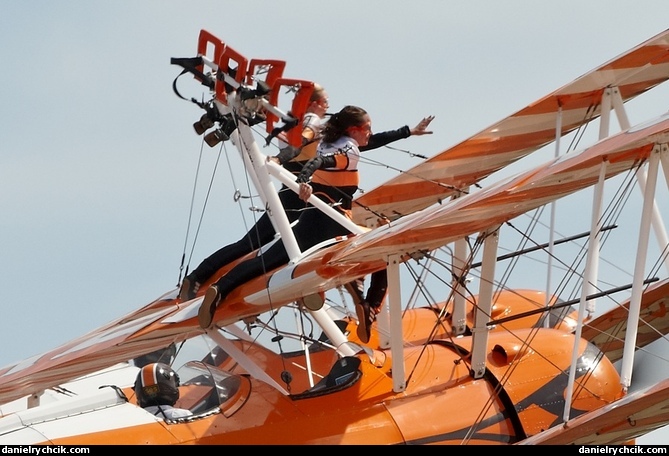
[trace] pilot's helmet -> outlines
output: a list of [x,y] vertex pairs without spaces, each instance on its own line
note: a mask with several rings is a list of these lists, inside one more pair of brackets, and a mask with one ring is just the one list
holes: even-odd
[[162,363],[151,363],[141,368],[137,377],[134,388],[139,406],[143,407],[159,405],[173,405],[179,397],[179,378],[177,374],[169,365]]

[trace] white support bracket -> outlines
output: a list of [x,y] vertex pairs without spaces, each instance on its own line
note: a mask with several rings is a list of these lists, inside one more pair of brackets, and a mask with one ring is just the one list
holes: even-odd
[[[552,292],[552,284],[553,258],[555,230],[556,208],[556,203],[554,200],[550,205],[550,226],[547,259],[547,269],[545,291],[545,300],[544,305],[548,306],[550,303]],[[562,136],[562,126],[563,116],[562,107],[560,104],[556,118],[556,135],[554,155],[556,158],[560,156],[560,140]],[[547,317],[544,321],[544,327],[549,327],[549,320]]]
[[612,107],[612,102],[611,98],[612,94],[612,89],[609,87],[604,90],[601,101],[600,117],[599,140],[609,136],[611,111]]
[[40,397],[44,394],[44,390],[41,390],[41,391],[33,393],[27,398],[27,407],[28,409],[38,407],[41,405]]
[[650,229],[653,216],[654,199],[660,156],[661,147],[656,145],[649,158],[647,181],[644,187],[644,198],[634,274],[627,324],[627,331],[624,346],[620,379],[623,387],[626,391],[631,384],[632,372],[638,329],[638,322],[640,313],[641,301],[643,294],[644,279]]
[[402,311],[401,298],[400,275],[399,267],[400,265],[400,259],[398,255],[392,255],[388,257],[387,264],[388,283],[389,287],[388,303],[390,322],[390,345],[392,356],[392,368],[393,392],[403,392],[406,388],[406,384],[404,358],[404,342],[402,324]]
[[481,378],[485,374],[489,329],[487,324],[490,320],[492,305],[496,261],[500,226],[497,226],[486,233],[484,244],[479,295],[479,299],[475,311],[475,320],[473,329],[472,346],[472,359],[471,366],[472,374],[476,379]]
[[[595,189],[595,193],[593,199],[593,208],[586,264],[578,311],[577,325],[575,331],[574,342],[567,386],[565,394],[565,403],[563,411],[563,420],[566,424],[569,419],[569,415],[574,387],[579,350],[583,324],[585,319],[586,309],[589,313],[594,310],[589,302],[586,301],[587,296],[593,294],[596,289],[596,282],[599,252],[599,243],[598,238],[601,227],[601,209],[603,197],[603,190],[606,173],[607,163],[605,160],[601,165],[599,179]],[[595,280],[594,284],[591,280]]]
[[[617,116],[621,129],[626,130],[631,127],[619,89],[616,86],[605,90],[605,95],[609,95]],[[652,217],[651,221],[654,234],[660,246],[669,245],[669,238],[659,210],[655,201],[653,201],[652,213]],[[647,176],[646,168],[641,168],[636,172],[637,181],[643,194],[646,184]],[[663,159],[663,164],[665,177],[668,181],[669,187],[669,165],[664,164],[667,159]],[[669,273],[669,259],[665,259],[665,267]],[[666,144],[661,144],[662,149],[666,149]],[[604,114],[604,110],[602,107],[602,118]],[[666,157],[666,153],[661,155]],[[599,138],[602,139],[601,133]]]
[[[470,253],[468,244],[464,238],[457,240],[454,244],[454,252],[452,260],[453,278],[452,282],[453,298],[453,307],[451,321],[453,336],[463,335],[466,331],[467,327],[466,312],[467,312],[466,305],[464,281],[466,280],[465,273],[467,262],[470,261]],[[452,200],[458,199],[461,195],[469,193],[469,186],[452,197]]]
[[217,330],[206,330],[207,335],[220,347],[252,376],[268,384],[276,389],[284,395],[289,395],[289,392],[279,384],[252,360]]
[[630,124],[624,104],[618,87],[612,87],[606,90],[610,91],[611,102],[615,111],[618,121],[621,130],[626,130],[630,128]]
[[451,321],[454,336],[463,335],[467,329],[465,288],[464,284],[465,278],[465,270],[466,260],[469,256],[469,252],[468,245],[465,239],[459,239],[454,244],[453,271],[453,282],[452,286],[453,292],[453,309]]

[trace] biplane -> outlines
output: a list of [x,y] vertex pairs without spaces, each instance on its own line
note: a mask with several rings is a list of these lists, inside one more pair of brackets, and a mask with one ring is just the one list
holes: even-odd
[[[210,147],[231,148],[241,156],[246,172],[290,255],[289,263],[235,289],[216,310],[213,327],[201,329],[196,318],[206,288],[235,265],[224,266],[191,300],[181,301],[175,288],[149,304],[101,328],[43,354],[0,369],[0,444],[632,444],[637,437],[669,424],[669,379],[637,392],[631,383],[635,352],[669,332],[669,246],[660,210],[663,206],[660,173],[669,176],[669,114],[632,126],[624,104],[669,79],[669,29],[460,143],[434,155],[355,199],[352,221],[312,196],[312,210],[322,210],[352,232],[300,252],[277,196],[277,183],[296,191],[295,176],[268,159],[263,147],[280,144],[300,147],[300,125],[314,82],[284,76],[285,61],[248,58],[207,30],[199,32],[196,56],[171,60],[207,97],[184,97],[174,84],[176,94],[205,111],[193,126]],[[180,379],[179,407],[189,409],[193,415],[168,421],[138,406],[133,386],[139,367],[153,359],[177,366]],[[624,242],[636,244],[635,264],[627,264],[630,280],[600,277],[603,246],[617,227],[623,204],[639,186],[643,197],[634,220],[637,236]],[[357,337],[358,322],[345,285],[386,268],[390,288],[367,343]],[[504,169],[541,149],[577,133],[596,120],[600,132],[595,142],[513,175],[495,179]],[[528,285],[510,287],[502,268],[539,252],[565,270],[557,287],[549,287],[527,272]],[[581,193],[570,219],[587,224],[585,231],[562,235],[550,225],[540,234],[536,214]],[[611,115],[616,115],[621,131],[610,134]],[[500,252],[507,239],[518,243],[504,255]],[[598,312],[604,299],[611,308]]]

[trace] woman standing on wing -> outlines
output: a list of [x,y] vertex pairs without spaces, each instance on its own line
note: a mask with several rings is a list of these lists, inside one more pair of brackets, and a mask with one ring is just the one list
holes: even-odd
[[[183,302],[194,298],[199,289],[201,284],[205,282],[222,267],[256,250],[274,239],[276,233],[268,214],[264,213],[252,228],[237,242],[224,246],[202,261],[200,265],[185,277],[182,283],[179,297]],[[302,122],[302,148],[286,147],[273,159],[295,174],[299,173],[305,163],[316,154],[317,141],[320,133],[321,123],[329,106],[327,93],[322,86],[315,84],[307,109]],[[298,219],[301,210],[306,207],[306,203],[299,199],[298,195],[284,185],[279,191],[279,197],[290,224]]]
[[[266,212],[249,231],[237,242],[224,246],[202,261],[199,266],[187,275],[182,282],[179,295],[182,302],[195,298],[200,286],[208,280],[222,267],[254,251],[273,240],[276,233],[269,216]],[[320,137],[323,118],[329,105],[328,94],[322,86],[315,84],[306,113],[303,117],[302,131],[303,143],[301,148],[285,147],[277,156],[272,158],[297,176],[307,161],[316,156],[316,151]],[[407,125],[401,128],[372,135],[369,139],[369,144],[359,147],[360,152],[381,147],[389,143],[415,135],[433,134],[427,129],[434,116],[425,117],[411,130]],[[298,219],[302,211],[307,205],[296,193],[283,185],[278,193],[290,224]]]
[[[306,201],[312,193],[328,203],[336,202],[335,209],[350,217],[350,212],[354,193],[358,190],[359,178],[357,167],[360,155],[360,147],[368,144],[371,133],[371,119],[364,109],[353,106],[346,106],[339,112],[331,116],[322,129],[322,140],[318,147],[318,155],[309,161],[303,168],[297,180],[300,185],[299,194],[301,200]],[[200,326],[206,328],[210,327],[217,306],[235,287],[287,263],[289,258],[282,241],[280,239],[264,253],[239,264],[222,277],[207,290],[198,315]],[[303,251],[325,240],[349,234],[348,230],[316,208],[301,212],[298,223],[292,228],[300,250]],[[307,183],[312,176],[311,184]]]

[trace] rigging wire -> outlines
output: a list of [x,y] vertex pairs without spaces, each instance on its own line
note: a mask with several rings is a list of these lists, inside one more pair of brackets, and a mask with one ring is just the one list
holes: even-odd
[[[418,367],[420,361],[425,353],[430,342],[434,339],[438,332],[439,327],[445,328],[445,324],[447,315],[447,306],[443,306],[440,310],[435,323],[427,337],[426,342],[422,344],[422,348],[407,376],[406,383],[408,384],[415,371]],[[469,259],[464,264],[470,264],[475,255],[483,244],[483,236],[478,236],[475,242],[475,246],[470,249]],[[454,296],[455,290],[451,285],[449,295],[446,302],[452,302]],[[448,268],[445,264],[434,257],[430,257],[433,259],[439,264],[445,267],[450,272],[450,276],[453,276],[453,270]],[[462,362],[466,365],[470,365],[469,359],[461,353],[458,352]],[[455,344],[453,335],[451,331],[446,331],[446,335],[451,342]],[[465,269],[464,276],[466,276],[466,267]]]
[[[413,173],[409,170],[398,168],[391,165],[385,162],[373,159],[368,156],[364,155],[367,152],[361,152],[359,159],[359,163],[367,164],[373,166],[382,167],[389,170],[396,171],[401,175],[406,175],[417,179],[424,182],[431,183],[442,188],[462,194],[466,193],[465,191],[457,187],[443,183],[433,179],[430,179],[419,174]],[[401,149],[393,149],[397,151]],[[391,148],[390,146],[384,146]]]
[[[184,269],[184,261],[186,256],[187,244],[191,226],[194,207],[195,195],[199,178],[201,163],[202,161],[204,140],[202,140],[196,173],[194,180],[186,232],[179,271],[179,278],[177,286],[181,284],[182,275],[181,274]],[[190,252],[188,256],[188,260],[185,264],[185,271],[184,276],[188,274],[191,260],[198,237],[213,184],[220,157],[220,149],[213,168],[207,191],[200,213],[196,232],[192,243]]]
[[[428,256],[425,263],[421,265],[421,272],[420,274],[415,271],[414,267],[411,263],[407,262],[404,263],[409,273],[413,279],[414,284],[413,289],[405,307],[406,310],[415,308],[418,297],[421,295],[425,297],[426,301],[431,308],[436,305],[437,300],[429,291],[426,286],[427,277],[430,273],[434,259]],[[416,263],[421,264],[419,259]]]
[[[503,273],[499,284],[494,292],[493,300],[496,300],[509,279],[516,266],[520,260],[520,256],[516,256],[509,263],[504,273]],[[543,206],[533,211],[533,215],[530,220],[530,224],[528,230],[525,232],[533,233],[546,206]],[[526,248],[531,239],[530,237],[525,235],[525,233],[521,233],[522,235],[516,248],[516,251],[520,251]],[[510,221],[505,224],[513,228],[515,227]]]
[[428,157],[421,154],[414,153],[408,150],[394,147],[387,145],[383,146],[391,150],[402,152],[406,154],[411,157],[415,157],[420,158],[424,160],[428,160]]
[[[204,140],[201,141],[200,148],[192,190],[186,230],[184,238],[184,242],[179,269],[179,275],[176,287],[180,286],[182,278],[182,272],[185,277],[188,273],[188,266],[185,262],[186,257],[186,253],[190,231],[194,208],[195,195],[199,178],[200,169],[202,161]],[[184,267],[186,268],[184,273]]]

